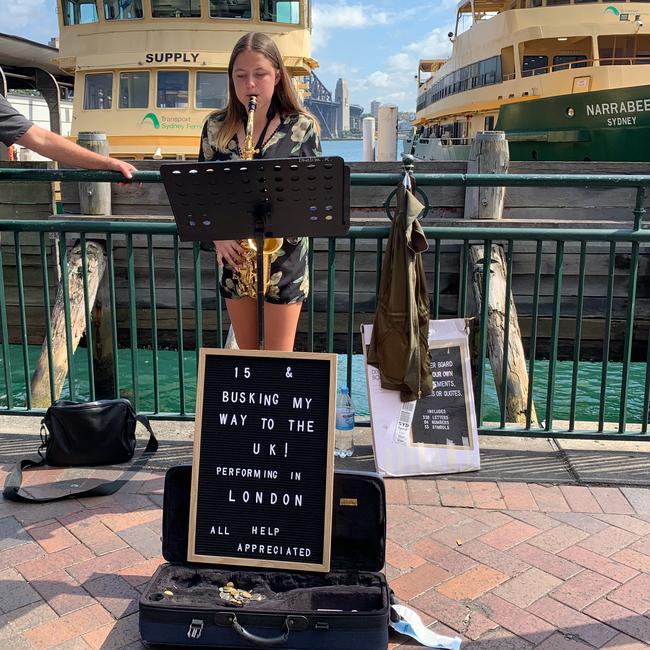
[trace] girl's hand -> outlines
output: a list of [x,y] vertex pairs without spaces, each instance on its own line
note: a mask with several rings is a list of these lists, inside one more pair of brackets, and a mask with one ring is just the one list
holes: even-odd
[[245,250],[240,244],[238,240],[221,240],[217,241],[214,241],[217,262],[219,266],[224,266],[224,260],[231,266],[234,271],[238,271],[238,266],[245,260]]

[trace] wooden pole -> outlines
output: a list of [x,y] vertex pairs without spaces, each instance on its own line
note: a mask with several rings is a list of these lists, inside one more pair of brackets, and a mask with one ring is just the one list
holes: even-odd
[[[67,269],[62,270],[68,274],[72,339],[72,349],[74,353],[85,328],[85,311],[84,306],[81,249],[81,245],[77,244],[69,253]],[[68,373],[68,365],[62,283],[59,283],[52,312],[51,325],[54,367],[53,376],[55,399],[59,398],[63,384]],[[50,394],[49,371],[47,341],[44,341],[38,363],[32,377],[31,386],[33,406],[37,408],[46,408],[51,404]],[[88,282],[89,304],[94,304],[99,284],[105,269],[105,251],[101,243],[89,240],[86,245],[88,268]]]
[[[80,209],[81,214],[94,215],[111,215],[111,183],[87,182],[78,182],[79,189]],[[95,132],[80,132],[76,143],[83,147],[100,154],[105,155],[109,155],[109,148],[106,134]]]
[[[516,309],[511,293],[506,298],[506,261],[501,247],[493,244],[491,248],[491,257],[489,267],[490,276],[488,298],[487,346],[498,397],[501,401],[504,356],[506,300],[510,300],[510,319],[509,324],[506,408],[506,421],[525,424],[528,395],[528,374]],[[484,263],[484,247],[480,245],[470,246],[470,266],[472,282],[472,293],[476,307],[476,313],[480,316],[482,300],[482,283]],[[537,424],[536,410],[533,403],[531,417],[531,424]]]
[[[501,131],[478,132],[471,147],[467,165],[467,174],[484,174],[507,173],[509,165],[509,152],[505,133]],[[465,192],[464,219],[502,219],[503,213],[505,193],[505,187],[483,187],[467,186]],[[460,270],[461,276],[467,262],[465,258],[465,249],[463,246],[460,257]],[[459,291],[459,314],[461,310],[460,300],[461,296]]]
[[[471,146],[467,167],[467,174],[490,174],[507,173],[509,165],[509,152],[505,133],[501,131],[490,131],[478,133]],[[502,219],[506,187],[466,187],[464,215],[466,219]]]

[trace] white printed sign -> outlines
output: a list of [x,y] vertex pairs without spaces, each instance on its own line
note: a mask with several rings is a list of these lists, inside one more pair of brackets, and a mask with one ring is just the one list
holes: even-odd
[[[381,387],[379,371],[376,367],[366,364],[366,371],[375,457],[378,472],[388,476],[443,474],[479,470],[480,460],[466,325],[464,319],[430,320],[429,349],[432,363],[433,393],[413,402],[401,402],[399,391],[386,390]],[[361,325],[364,353],[371,340],[372,325]]]

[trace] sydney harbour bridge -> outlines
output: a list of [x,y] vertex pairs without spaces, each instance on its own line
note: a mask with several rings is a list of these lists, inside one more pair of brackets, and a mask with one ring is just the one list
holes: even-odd
[[[338,80],[336,97],[333,96],[316,74],[312,72],[310,76],[304,78],[305,96],[304,103],[306,107],[320,122],[322,138],[335,138],[342,137],[347,131],[361,131],[361,117],[363,113],[363,107],[358,105],[350,104],[347,94],[347,83]],[[349,116],[344,115],[349,109]]]

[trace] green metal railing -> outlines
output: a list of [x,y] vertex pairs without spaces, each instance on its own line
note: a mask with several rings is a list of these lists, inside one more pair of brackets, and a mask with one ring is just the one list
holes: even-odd
[[[528,414],[525,424],[513,425],[506,422],[507,374],[511,315],[510,302],[506,300],[504,357],[498,417],[486,422],[486,363],[479,363],[476,379],[476,411],[481,433],[538,436],[647,439],[650,398],[650,336],[646,342],[642,411],[633,427],[629,421],[629,399],[637,293],[640,282],[640,248],[650,243],[650,231],[642,228],[650,176],[415,174],[418,186],[470,186],[635,188],[632,227],[619,229],[426,226],[425,233],[432,245],[429,253],[434,285],[430,286],[432,319],[441,316],[440,274],[445,244],[454,243],[461,255],[457,317],[468,317],[469,248],[475,245],[483,245],[482,294],[478,350],[479,360],[487,359],[487,331],[491,249],[493,242],[504,246],[507,269],[506,296],[512,289],[513,259],[525,243],[534,243],[535,250],[528,370]],[[14,396],[15,374],[10,361],[8,306],[0,248],[0,325],[5,395],[0,397],[0,408],[9,413],[35,413],[29,383],[33,368],[29,358],[22,237],[27,233],[38,233],[38,243],[43,312],[49,367],[53,369],[51,307],[47,235],[59,237],[56,250],[59,267],[66,270],[69,236],[80,237],[86,341],[86,398],[96,398],[92,348],[91,305],[88,296],[88,263],[84,243],[93,235],[105,238],[115,385],[114,392],[120,395],[120,358],[130,356],[129,396],[139,410],[144,402],[141,393],[142,361],[139,355],[134,236],[146,236],[146,266],[149,283],[151,349],[148,353],[153,392],[147,411],[158,417],[192,418],[186,383],[196,368],[188,367],[184,338],[180,241],[174,223],[62,220],[40,221],[0,221],[0,233],[13,233],[17,298],[18,324],[12,338],[20,338],[21,389]],[[578,377],[583,330],[587,262],[593,245],[608,246],[608,268],[602,317],[604,328],[599,394],[600,408],[594,428],[579,428],[577,413],[581,395]],[[158,333],[156,265],[153,236],[169,237],[173,250],[173,279],[176,317],[178,410],[165,411],[161,408]],[[534,384],[540,375],[538,353],[542,267],[543,258],[553,259],[553,282],[544,421],[539,425],[531,421]],[[606,421],[605,402],[612,391],[611,340],[614,315],[617,254],[629,254],[624,339],[621,352],[617,421]],[[562,317],[575,319],[568,417],[561,422],[554,416],[557,398],[558,346]],[[349,284],[343,291],[349,305],[355,305],[358,241],[376,242],[376,289],[379,285],[384,244],[389,232],[388,227],[353,227],[347,235]],[[113,172],[16,169],[0,169],[0,180],[123,181]],[[337,242],[333,237],[327,243],[325,325],[323,350],[334,351],[337,266]],[[204,344],[203,280],[200,248],[197,242],[191,248],[195,340],[197,349]],[[579,244],[576,307],[570,314],[562,305],[564,261],[569,243]],[[68,367],[67,390],[71,399],[77,398],[79,364],[73,362],[69,291],[66,273],[62,273]],[[118,297],[114,249],[115,237],[126,238],[126,298]],[[402,174],[352,174],[351,183],[358,186],[388,186],[401,182]],[[347,309],[346,371],[348,386],[352,384],[354,309]],[[127,305],[129,349],[118,349],[117,304]],[[315,350],[315,303],[313,290],[306,307],[307,348]],[[223,306],[217,298],[214,311],[218,345],[223,345]],[[136,172],[134,182],[162,182],[158,172]],[[315,286],[314,247],[310,246],[311,287]],[[218,295],[218,268],[214,268],[216,284],[209,288]],[[55,398],[54,383],[50,372],[50,397]]]

